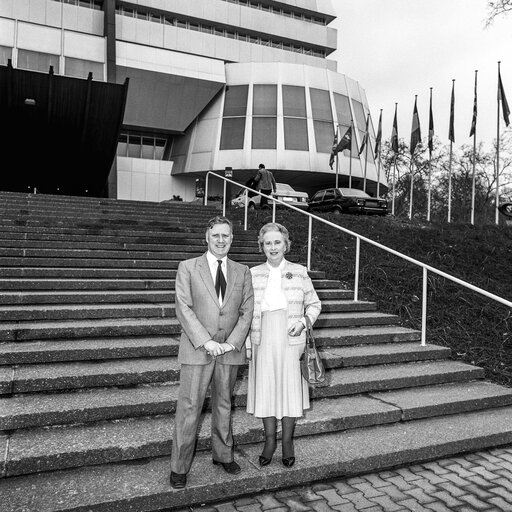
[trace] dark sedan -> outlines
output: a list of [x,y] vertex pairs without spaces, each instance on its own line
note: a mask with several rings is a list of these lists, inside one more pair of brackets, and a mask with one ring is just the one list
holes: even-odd
[[388,205],[386,200],[381,198],[371,196],[362,190],[351,188],[331,188],[317,191],[309,202],[308,210],[313,212],[355,213],[385,215],[388,213]]

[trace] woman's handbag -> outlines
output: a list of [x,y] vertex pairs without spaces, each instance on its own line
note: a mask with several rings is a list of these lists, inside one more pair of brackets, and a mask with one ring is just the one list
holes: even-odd
[[316,348],[311,321],[307,315],[305,315],[306,323],[306,343],[305,350],[300,359],[301,374],[307,382],[312,385],[321,385],[325,383],[326,378],[324,366]]

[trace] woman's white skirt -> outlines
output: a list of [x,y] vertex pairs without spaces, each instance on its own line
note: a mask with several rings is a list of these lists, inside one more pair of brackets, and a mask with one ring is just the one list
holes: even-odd
[[252,358],[249,362],[249,368],[247,402],[247,411],[259,418],[272,417],[279,419],[286,417],[302,417],[304,409],[310,408],[308,384],[301,375],[299,358],[304,349],[304,345],[288,345],[287,323],[287,313],[284,309],[275,311],[263,311],[262,319],[261,344],[252,346]]

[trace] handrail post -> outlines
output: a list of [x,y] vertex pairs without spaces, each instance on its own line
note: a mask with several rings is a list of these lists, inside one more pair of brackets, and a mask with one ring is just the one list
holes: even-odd
[[422,317],[421,340],[421,346],[426,346],[426,333],[427,311],[427,295],[428,281],[427,276],[428,278],[428,272],[426,267],[423,267],[423,279],[422,302]]
[[245,198],[244,219],[244,231],[247,231],[248,225],[248,190],[246,190]]
[[307,259],[307,270],[310,271],[311,269],[311,261],[312,241],[312,218],[313,217],[309,216],[308,234],[308,238]]
[[223,214],[224,218],[226,214],[226,197],[227,181],[225,180],[223,180]]
[[360,238],[358,235],[356,238],[356,251],[355,272],[354,293],[354,301],[358,301],[359,276],[360,250]]
[[204,195],[205,193],[204,201],[204,205],[207,206],[208,202],[208,195],[209,171],[206,175],[205,186],[205,190]]
[[272,217],[272,222],[275,223],[276,217],[276,201],[272,200],[272,210],[273,208]]

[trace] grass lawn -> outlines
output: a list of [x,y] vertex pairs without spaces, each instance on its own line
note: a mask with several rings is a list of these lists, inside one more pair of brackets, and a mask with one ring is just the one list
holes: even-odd
[[[456,224],[435,224],[391,217],[321,214],[327,219],[348,229],[504,298],[512,301],[512,227],[491,225],[475,226]],[[429,272],[428,288],[427,343],[452,347],[453,357],[484,368],[488,379],[503,384],[512,385],[512,310],[492,300]],[[422,269],[363,241],[361,247],[359,286],[359,299],[377,302],[379,311],[400,315],[400,324],[421,330]],[[355,238],[314,220],[313,225],[312,269],[325,271],[328,278],[340,280],[345,288],[352,289],[354,284],[355,254]],[[302,263],[307,261],[308,222],[306,217],[291,211],[278,211],[275,219],[289,229],[292,241],[291,253],[299,255]],[[249,228],[257,230],[266,222],[271,221],[271,211],[251,211],[248,216]],[[243,223],[243,210],[230,210],[228,216]]]

